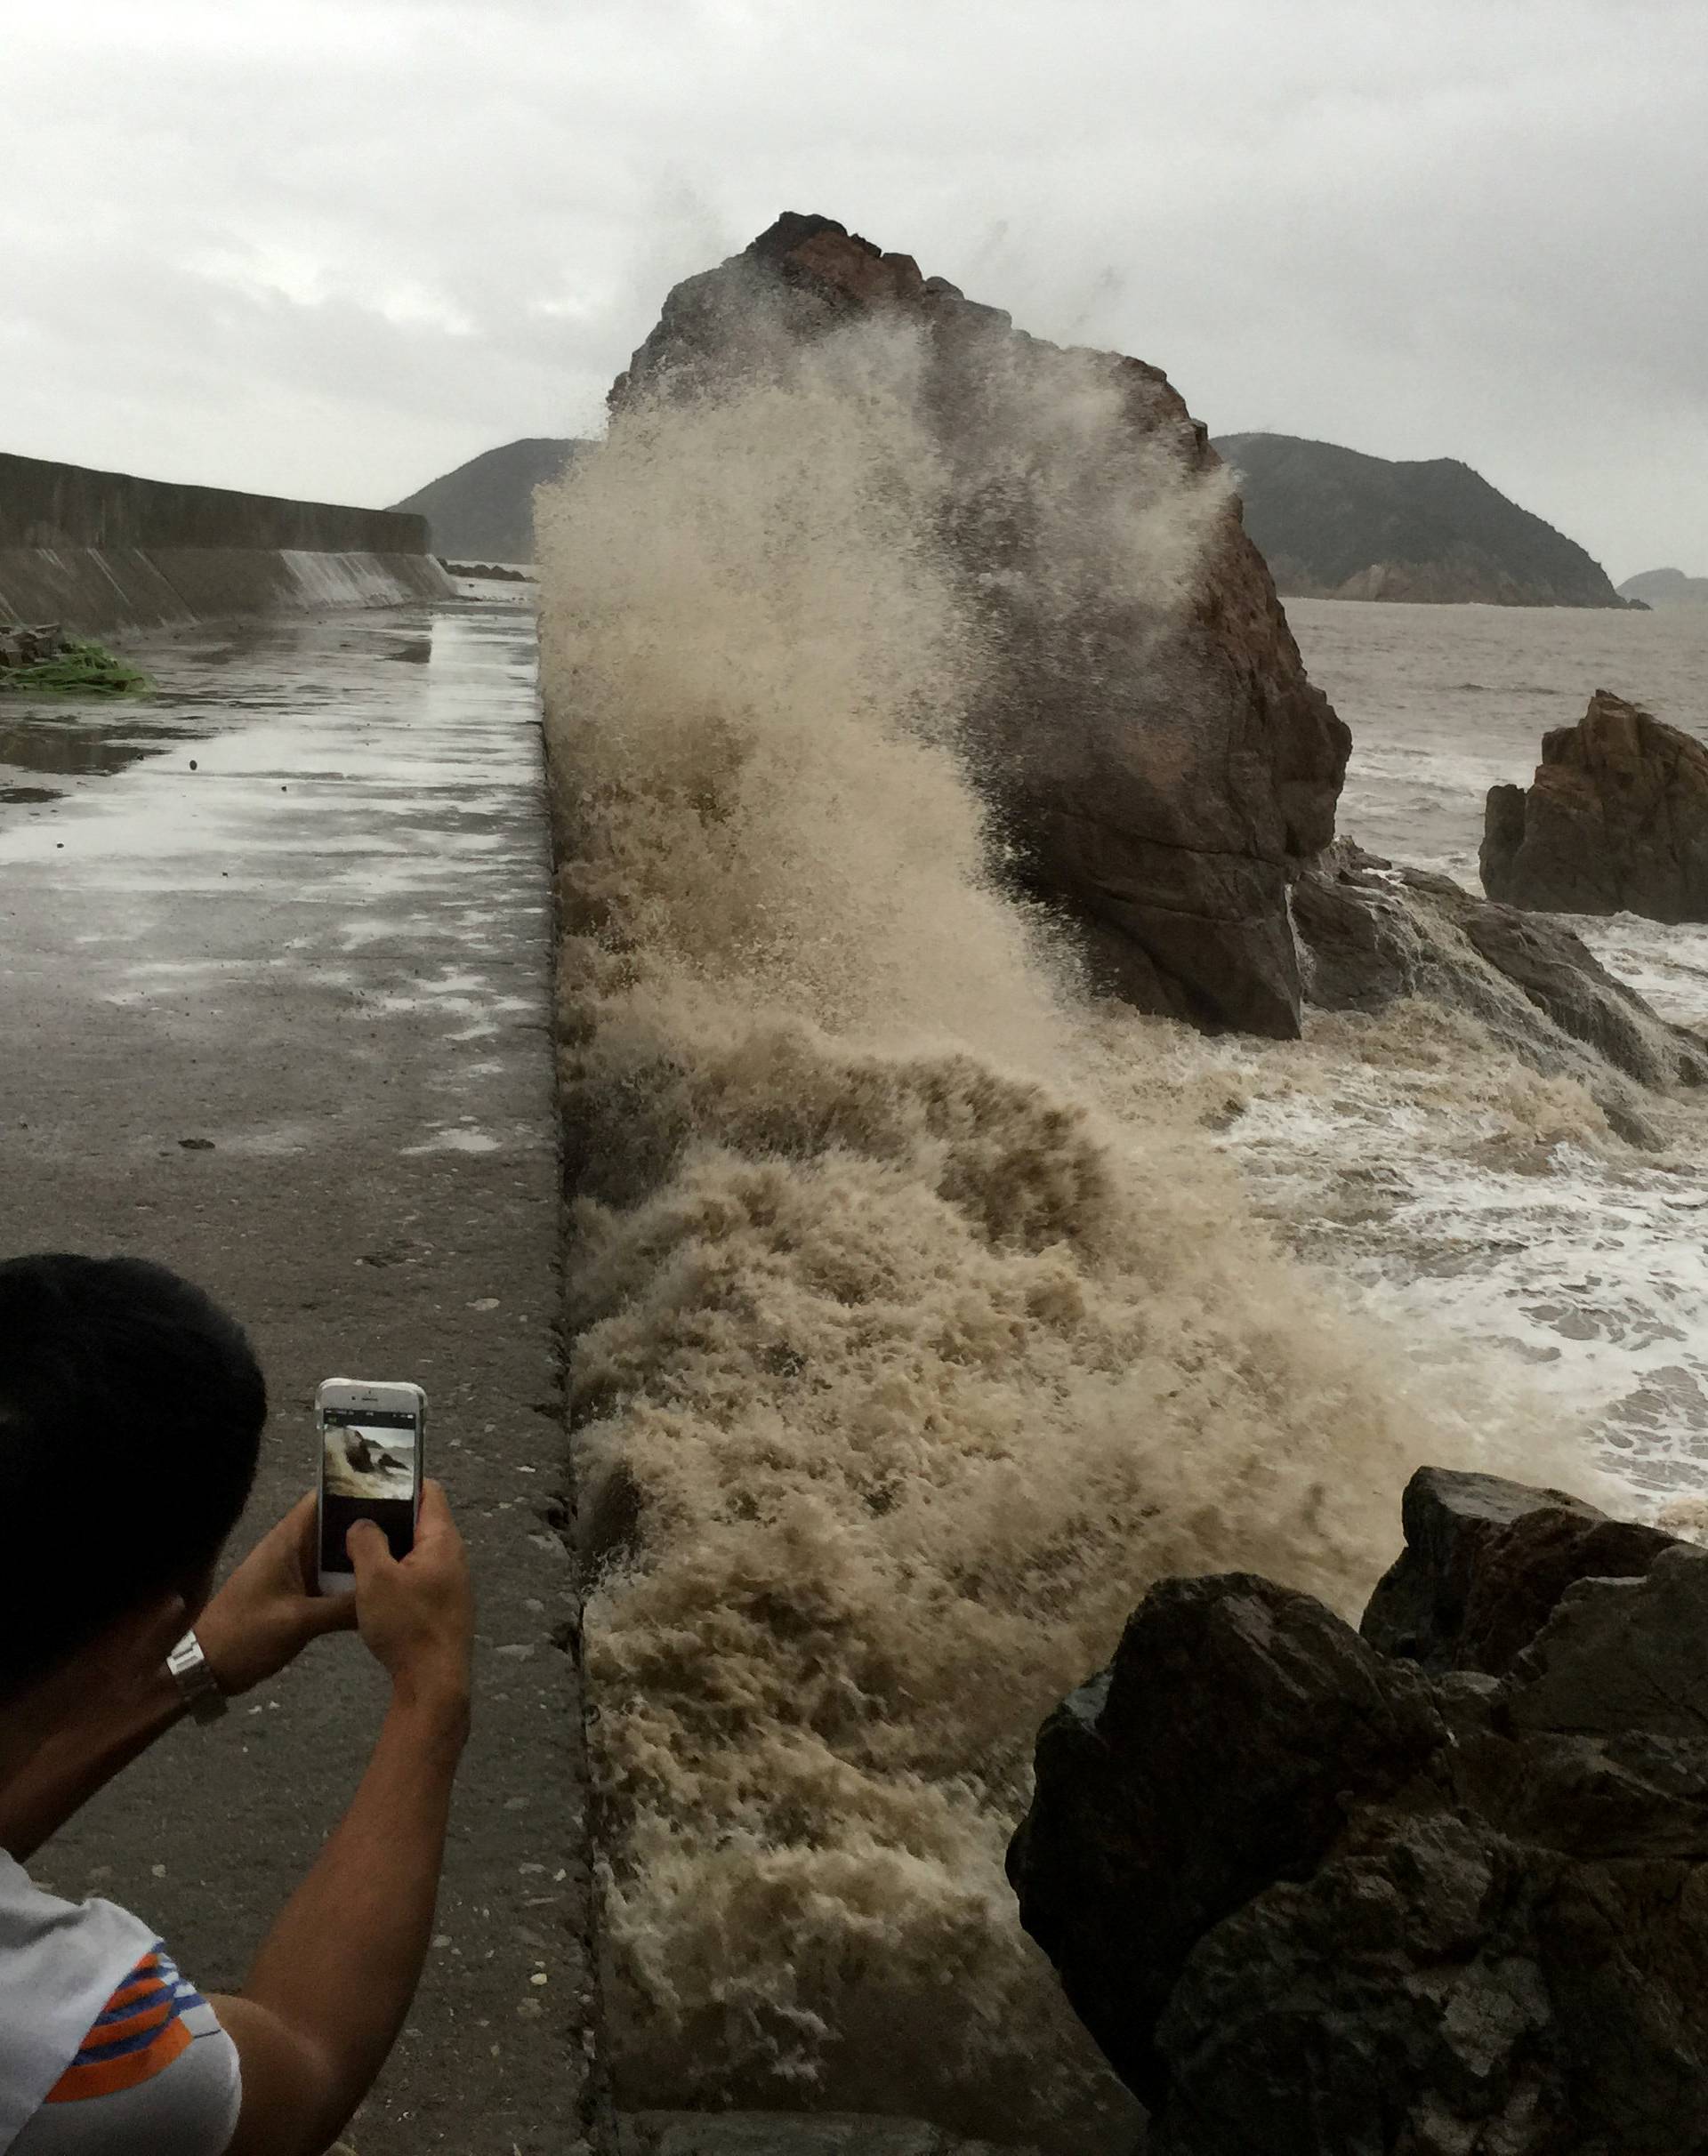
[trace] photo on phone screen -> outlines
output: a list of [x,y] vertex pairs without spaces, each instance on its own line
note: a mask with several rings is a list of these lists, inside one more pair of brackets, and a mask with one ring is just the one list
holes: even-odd
[[418,1464],[418,1428],[415,1415],[367,1408],[325,1409],[321,1415],[323,1454],[320,1504],[321,1572],[350,1572],[345,1541],[350,1526],[359,1518],[372,1520],[384,1531],[393,1557],[403,1558],[413,1549]]

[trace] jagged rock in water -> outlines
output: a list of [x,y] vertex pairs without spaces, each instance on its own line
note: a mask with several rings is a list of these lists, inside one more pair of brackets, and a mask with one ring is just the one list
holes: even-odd
[[1038,1739],[1036,1797],[1010,1854],[1024,1923],[1056,1963],[1069,1997],[1124,2080],[1151,2109],[1149,2149],[1168,2156],[1446,2156],[1450,2150],[1524,2156],[1684,2156],[1708,2144],[1708,1551],[1608,1517],[1563,1493],[1423,1469],[1406,1494],[1406,1552],[1373,1597],[1362,1637],[1311,1599],[1245,1574],[1161,1583],[1133,1614],[1110,1667],[1051,1716]]
[[1677,1539],[1643,1524],[1616,1520],[1570,1493],[1527,1487],[1490,1476],[1425,1468],[1411,1477],[1401,1505],[1406,1549],[1374,1591],[1360,1624],[1362,1637],[1388,1654],[1416,1662],[1433,1674],[1461,1669],[1503,1677],[1547,1621],[1569,1585],[1583,1578],[1640,1577]]
[[[944,532],[991,659],[988,686],[969,728],[974,763],[995,798],[1020,881],[1076,914],[1103,984],[1139,1006],[1200,1023],[1291,1037],[1300,1027],[1300,981],[1285,897],[1292,875],[1329,841],[1350,736],[1306,674],[1262,559],[1246,538],[1231,496],[1207,504],[1211,537],[1188,587],[1111,588],[1102,563],[1092,564],[1082,589],[1024,574],[1066,489],[1081,522],[1118,512],[1140,466],[1216,487],[1221,464],[1180,398],[1158,369],[1112,353],[1064,350],[1015,332],[1008,318],[824,218],[789,214],[722,266],[679,284],[611,397],[617,415],[649,395],[691,395],[733,374],[776,368],[783,354],[854,318],[881,317],[915,325],[928,342],[926,406],[943,448],[951,502]],[[1016,438],[1017,411],[1066,413],[1113,386],[1120,406],[1116,437],[1091,458],[1068,426]]]
[[1531,788],[1499,784],[1488,792],[1479,864],[1485,889],[1493,898],[1538,910],[1602,914],[1625,910],[1670,923],[1708,921],[1708,746],[1624,700],[1599,689],[1580,723],[1548,733]]
[[1319,1009],[1375,1011],[1401,997],[1418,996],[1471,1014],[1500,1042],[1538,1069],[1581,1079],[1616,1130],[1635,1143],[1653,1143],[1640,1089],[1656,1091],[1708,1083],[1708,1042],[1660,1018],[1638,993],[1605,969],[1578,936],[1564,925],[1473,895],[1446,877],[1393,865],[1339,840],[1294,885],[1292,910],[1303,960],[1307,1001]]

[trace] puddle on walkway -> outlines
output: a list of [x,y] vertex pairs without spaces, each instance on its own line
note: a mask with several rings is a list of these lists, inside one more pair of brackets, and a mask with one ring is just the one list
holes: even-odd
[[[124,646],[156,684],[148,695],[126,700],[8,694],[0,706],[0,859],[73,846],[72,825],[93,809],[125,818],[121,851],[181,856],[227,848],[239,810],[249,823],[248,841],[262,851],[329,843],[327,809],[359,793],[366,822],[362,855],[394,854],[395,885],[407,892],[432,879],[436,863],[412,857],[412,825],[423,788],[456,795],[461,852],[489,844],[479,827],[515,774],[482,768],[482,698],[498,672],[531,681],[532,640],[525,608],[519,607],[272,621],[162,639],[130,638]],[[162,783],[141,792],[109,783],[146,774]],[[149,847],[141,826],[150,817],[158,827],[159,846]],[[391,880],[375,858],[375,882]]]
[[[414,1152],[474,1154],[517,1149],[527,1135],[484,1111],[516,1039],[536,1048],[544,989],[532,961],[543,936],[544,873],[533,616],[526,607],[453,607],[282,622],[126,647],[157,686],[138,704],[38,698],[0,706],[0,891],[13,926],[13,975],[64,999],[55,1025],[77,1026],[72,1009],[144,1018],[159,1040],[189,1042],[302,1023],[337,1027],[336,1056],[358,1065],[396,1052],[393,1038],[436,1039],[439,1050],[411,1047],[435,1098],[406,1141]],[[313,1123],[280,1105],[275,1118],[209,1134],[230,1149],[290,1154]],[[326,1113],[337,1114],[336,1088],[322,1085]]]
[[[0,704],[0,808],[43,807],[73,790],[31,785],[28,779],[40,775],[78,780],[115,776],[139,763],[216,739],[237,726],[315,710],[351,691],[376,658],[423,667],[447,656],[446,616],[434,621],[419,610],[325,620],[259,622],[162,638],[142,634],[117,640],[156,684],[149,693],[122,700],[8,691]],[[391,702],[383,680],[367,676],[355,697],[352,716],[375,719]]]
[[44,699],[18,716],[10,715],[12,704],[26,701],[8,690],[6,708],[0,708],[0,800],[52,799],[57,795],[10,785],[9,776],[12,772],[73,776],[109,776],[185,740],[202,737],[213,729],[185,720],[162,720],[152,716],[140,699],[120,710],[109,700],[97,704],[68,698]]

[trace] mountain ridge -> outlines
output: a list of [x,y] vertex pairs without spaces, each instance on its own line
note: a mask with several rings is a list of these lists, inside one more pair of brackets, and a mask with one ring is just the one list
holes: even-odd
[[560,476],[567,466],[588,444],[576,438],[521,438],[484,452],[430,482],[392,506],[427,517],[433,551],[442,556],[513,563],[532,562],[535,553],[532,501],[536,487]]
[[1214,437],[1212,446],[1236,470],[1247,532],[1265,556],[1278,590],[1285,596],[1463,603],[1621,607],[1624,602],[1599,563],[1574,541],[1504,495],[1462,459],[1389,460],[1328,443],[1264,431]]
[[1708,604],[1708,576],[1692,576],[1675,567],[1663,567],[1640,573],[1623,581],[1617,588],[1622,598],[1650,607]]

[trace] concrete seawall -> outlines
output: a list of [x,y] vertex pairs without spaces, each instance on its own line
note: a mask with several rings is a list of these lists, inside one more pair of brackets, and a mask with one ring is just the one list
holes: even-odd
[[376,607],[449,596],[455,588],[430,551],[426,520],[413,514],[298,501],[152,480],[0,454],[0,619],[60,622],[73,632],[162,625],[241,615]]

